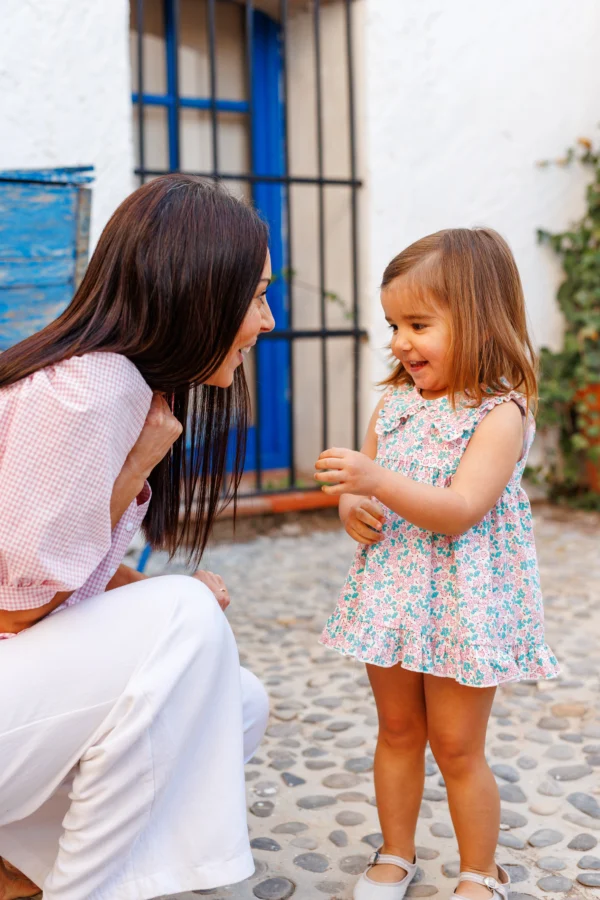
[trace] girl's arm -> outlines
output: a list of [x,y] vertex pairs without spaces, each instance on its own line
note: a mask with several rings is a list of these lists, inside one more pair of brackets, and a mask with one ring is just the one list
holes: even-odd
[[365,454],[343,449],[333,448],[322,453],[317,464],[316,480],[334,485],[323,488],[324,492],[334,495],[359,494],[374,496],[383,504],[414,525],[429,531],[451,535],[463,533],[482,520],[495,505],[511,479],[516,464],[522,454],[524,435],[523,417],[519,408],[514,402],[505,402],[493,409],[478,426],[468,445],[451,485],[443,488],[420,483],[379,466]]

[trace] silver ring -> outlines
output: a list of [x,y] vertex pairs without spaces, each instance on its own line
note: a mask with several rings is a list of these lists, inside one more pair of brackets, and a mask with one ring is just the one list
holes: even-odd
[[220,588],[220,592],[225,593],[227,592],[227,589],[226,588],[222,588],[221,590]]

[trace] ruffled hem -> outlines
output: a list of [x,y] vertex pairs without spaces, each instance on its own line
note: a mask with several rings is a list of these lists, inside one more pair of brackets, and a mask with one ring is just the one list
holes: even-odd
[[544,680],[556,678],[560,672],[558,662],[545,642],[515,648],[511,651],[491,646],[475,645],[464,647],[447,639],[435,637],[425,640],[414,633],[392,629],[383,634],[378,630],[377,637],[366,632],[360,636],[351,632],[331,636],[326,629],[319,640],[321,644],[346,656],[352,657],[361,662],[388,668],[399,663],[402,667],[411,671],[452,679],[465,686],[478,687],[490,687],[522,680]]

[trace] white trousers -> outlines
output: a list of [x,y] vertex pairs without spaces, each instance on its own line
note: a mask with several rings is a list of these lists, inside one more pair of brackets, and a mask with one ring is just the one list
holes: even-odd
[[175,575],[149,579],[103,594],[47,618],[14,639],[0,642],[0,854],[43,888],[43,900],[142,900],[193,889],[208,889],[244,880],[254,871],[247,830],[243,761],[252,755],[265,730],[269,704],[260,681],[240,667],[235,638],[210,589],[191,577]]

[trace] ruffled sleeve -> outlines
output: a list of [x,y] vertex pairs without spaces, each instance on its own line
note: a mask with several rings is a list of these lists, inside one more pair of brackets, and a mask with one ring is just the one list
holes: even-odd
[[0,609],[28,609],[46,605],[58,591],[75,591],[84,584],[111,548],[110,500],[114,483],[142,428],[153,394],[131,362],[115,354],[96,353],[70,359],[38,372],[0,392]]

